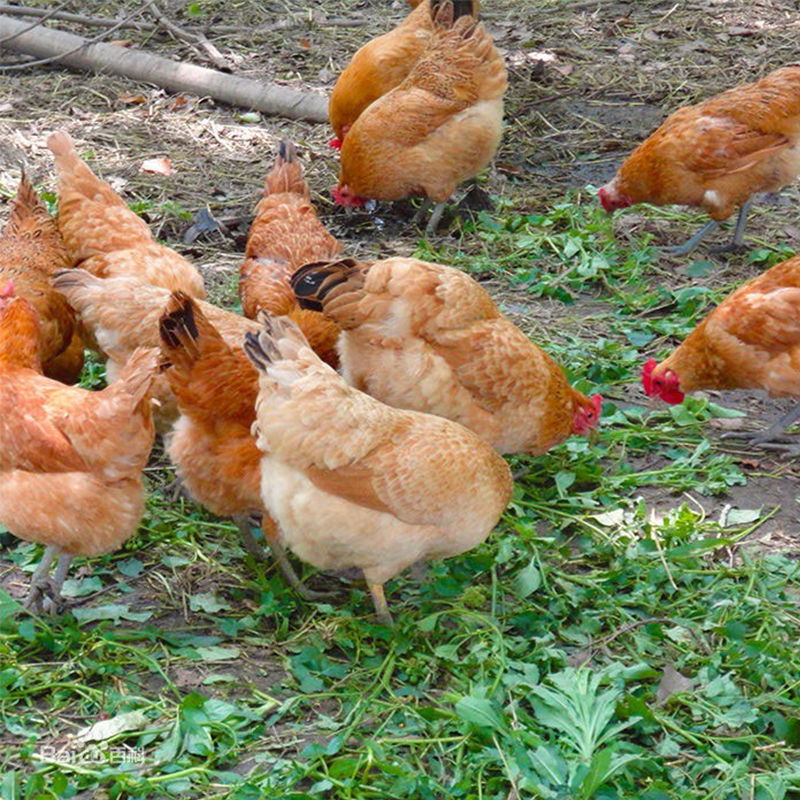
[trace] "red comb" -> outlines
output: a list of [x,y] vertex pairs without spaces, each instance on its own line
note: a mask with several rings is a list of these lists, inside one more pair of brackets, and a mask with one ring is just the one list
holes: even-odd
[[601,411],[602,399],[601,395],[595,394],[590,397],[591,402],[594,409],[597,413],[598,419],[599,419]]
[[328,141],[328,146],[334,149],[341,150],[342,146],[342,140],[337,137],[334,137]]
[[656,362],[655,359],[649,359],[643,364],[641,372],[641,379],[643,388],[647,396],[651,396],[653,393],[652,380],[651,376],[656,366]]
[[5,283],[0,290],[0,297],[14,297],[14,284],[12,279],[8,279]]

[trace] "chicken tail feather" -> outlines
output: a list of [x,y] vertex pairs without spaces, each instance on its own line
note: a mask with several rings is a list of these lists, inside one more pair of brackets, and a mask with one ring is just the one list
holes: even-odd
[[349,258],[327,262],[315,262],[303,265],[296,270],[290,279],[290,285],[301,308],[324,312],[326,304],[340,293],[332,291],[345,285],[348,290],[362,286],[365,277],[355,260]]
[[103,286],[103,279],[95,276],[83,269],[75,268],[73,269],[65,269],[55,270],[50,276],[50,281],[52,286],[66,297],[70,301],[81,293],[81,290],[97,286]]
[[56,131],[49,136],[46,143],[48,147],[56,158],[60,158],[74,154],[74,145],[70,136],[64,131]]
[[273,168],[265,179],[264,194],[293,193],[308,198],[310,193],[303,176],[301,164],[297,157],[296,145],[288,140],[281,140],[278,147],[278,153]]
[[225,346],[221,336],[215,327],[211,324],[195,301],[183,291],[174,291],[171,296],[159,321],[159,333],[162,344],[162,351],[172,367],[186,368],[196,361],[210,347]]
[[297,325],[289,317],[279,316],[272,316],[264,312],[260,312],[258,319],[263,328],[258,333],[248,332],[245,337],[244,351],[253,364],[261,371],[266,371],[270,365],[280,360],[295,358],[300,348],[307,345],[305,338]]
[[[431,0],[430,7],[430,11],[432,19],[439,24],[447,26],[457,19],[463,16],[477,16],[478,10],[478,0]],[[451,8],[445,8],[442,13],[441,8],[448,6]],[[444,15],[440,18],[439,16],[440,12]]]
[[8,225],[11,230],[19,229],[25,220],[33,216],[50,218],[45,207],[23,169],[19,185],[9,214]]

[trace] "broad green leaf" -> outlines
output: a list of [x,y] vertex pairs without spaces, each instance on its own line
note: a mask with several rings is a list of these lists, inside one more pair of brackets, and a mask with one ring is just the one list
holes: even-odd
[[71,611],[77,621],[83,623],[92,622],[100,620],[111,620],[117,623],[123,620],[142,622],[147,620],[152,616],[152,612],[147,611],[143,612],[131,612],[126,604],[115,604],[111,603],[87,608],[78,608]]
[[500,732],[505,730],[507,726],[501,714],[490,699],[472,696],[464,696],[455,703],[455,712],[461,719],[482,728],[489,728]]
[[517,594],[522,597],[527,597],[538,589],[541,584],[541,575],[536,563],[535,557],[517,574],[515,582]]

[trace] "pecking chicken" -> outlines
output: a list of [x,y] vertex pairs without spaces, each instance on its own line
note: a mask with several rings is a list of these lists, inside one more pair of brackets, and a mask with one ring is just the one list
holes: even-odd
[[[135,533],[144,505],[141,475],[153,443],[154,434],[148,391],[157,369],[157,350],[136,349],[116,382],[99,393],[63,385],[41,375],[39,323],[35,307],[6,284],[0,303],[0,522],[17,537],[46,545],[44,556],[33,577],[25,605],[31,607],[54,608],[72,556],[91,556],[113,551]],[[52,599],[44,597],[50,564],[58,556]]]
[[255,210],[255,216],[249,231],[244,260],[239,272],[239,295],[244,315],[253,319],[261,309],[275,315],[288,315],[296,321],[317,354],[332,366],[337,367],[335,344],[339,334],[338,327],[319,313],[299,308],[289,285],[289,278],[296,268],[308,262],[333,259],[342,246],[321,224],[310,201],[310,195],[294,145],[282,140],[274,167],[266,178],[263,195]]
[[229,329],[240,328],[241,332],[234,344],[222,336],[217,328],[225,318],[217,315],[217,326],[203,313],[208,304],[200,304],[182,292],[174,292],[160,316],[159,329],[162,352],[168,367],[165,374],[178,405],[180,416],[169,439],[168,452],[181,481],[195,500],[217,515],[232,517],[249,552],[257,558],[263,557],[263,552],[253,540],[249,528],[249,515],[259,514],[265,539],[287,581],[305,598],[316,596],[301,584],[280,544],[274,524],[263,507],[260,490],[260,454],[251,429],[255,419],[255,405],[258,388],[257,372],[241,349],[245,331],[259,330],[257,325],[227,312]]
[[706,235],[738,208],[739,213],[731,246],[740,245],[749,206],[755,193],[778,190],[793,180],[800,170],[800,66],[789,66],[774,71],[757,82],[734,88],[698,104],[678,109],[624,161],[613,179],[598,191],[599,200],[607,212],[644,202],[656,205],[680,204],[702,208],[711,218],[710,222],[673,253],[684,255],[691,252]]
[[[338,78],[329,99],[329,120],[336,137],[329,143],[339,150],[347,133],[361,113],[373,102],[402,82],[425,51],[434,32],[434,20],[442,0],[417,0],[408,3],[414,8],[401,23],[390,31],[368,42],[357,51]],[[454,0],[454,16],[477,15],[478,0]]]
[[347,385],[343,379],[313,353],[296,325],[287,318],[262,316],[264,331],[246,336],[245,351],[259,370],[259,392],[256,406],[258,447],[263,451],[261,495],[287,546],[304,561],[322,569],[357,567],[363,571],[380,621],[392,623],[382,586],[386,581],[420,559],[452,557],[477,545],[489,535],[509,500],[512,484],[508,466],[489,446],[465,428],[439,417],[391,408]]
[[58,192],[59,198],[58,225],[73,263],[99,277],[134,276],[144,282],[170,290],[179,289],[194,297],[205,298],[205,289],[201,275],[191,263],[173,250],[155,241],[147,224],[130,209],[108,184],[95,176],[78,155],[68,134],[62,131],[50,135],[46,143],[54,155],[58,176]]
[[[116,277],[99,278],[84,270],[76,268],[55,272],[51,280],[53,287],[65,297],[78,314],[82,324],[94,337],[100,350],[107,355],[106,372],[109,381],[114,381],[133,350],[138,347],[160,347],[159,319],[170,298],[170,290],[144,283],[134,277],[121,275]],[[229,344],[240,346],[246,331],[257,327],[255,323],[205,302],[199,301],[204,311]],[[151,392],[158,403],[155,413],[158,432],[167,433],[178,414],[176,402],[165,375],[158,375]]]
[[353,386],[392,406],[437,414],[467,426],[501,453],[541,454],[570,435],[586,433],[599,422],[600,396],[589,398],[571,388],[559,366],[501,314],[488,294],[469,276],[454,268],[408,258],[392,258],[363,265],[349,260],[300,267],[291,280],[300,305],[320,309],[343,329],[339,350],[344,378]]
[[503,99],[507,84],[507,74],[502,60],[485,28],[468,15],[454,20],[451,0],[443,0],[436,18],[436,30],[425,53],[400,84],[371,104],[357,119],[345,138],[341,153],[341,166],[338,186],[333,193],[336,202],[345,206],[362,206],[366,198],[397,200],[412,196],[421,196],[438,204],[426,228],[431,233],[438,224],[445,202],[462,182],[473,177],[490,162],[498,147],[502,131]]
[[65,383],[73,383],[77,381],[83,365],[83,344],[77,332],[74,313],[64,298],[50,287],[48,278],[52,271],[69,267],[70,263],[63,241],[55,223],[28,180],[23,174],[11,208],[9,218],[0,240],[0,286],[12,279],[15,294],[28,300],[35,307],[39,320],[39,350],[45,375]]
[[[700,323],[669,357],[658,364],[652,358],[642,368],[642,385],[647,395],[657,397],[671,404],[682,403],[685,393],[701,389],[762,389],[772,396],[790,396],[800,398],[800,255],[774,266],[744,284],[730,295]],[[753,443],[769,442],[784,427],[800,417],[800,405],[775,424],[752,438]],[[800,452],[800,448],[777,444],[776,448]]]

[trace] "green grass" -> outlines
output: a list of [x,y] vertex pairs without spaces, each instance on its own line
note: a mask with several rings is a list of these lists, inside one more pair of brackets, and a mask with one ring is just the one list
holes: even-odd
[[[779,800],[800,796],[800,655],[798,651],[800,566],[795,555],[745,544],[776,508],[732,508],[713,518],[699,507],[695,495],[717,496],[749,480],[740,463],[706,438],[708,419],[736,414],[704,397],[652,411],[626,398],[621,385],[633,382],[643,358],[666,351],[727,289],[700,260],[678,276],[658,267],[651,243],[617,244],[607,218],[570,197],[546,216],[479,216],[459,247],[419,252],[472,270],[505,274],[508,286],[563,303],[565,312],[588,297],[600,305],[583,326],[542,341],[584,389],[605,394],[599,441],[570,440],[541,458],[510,458],[517,480],[511,504],[489,541],[461,557],[429,565],[422,583],[402,575],[386,588],[397,626],[391,631],[373,622],[368,594],[356,585],[331,605],[302,603],[286,590],[273,570],[244,555],[232,526],[187,503],[161,494],[172,473],[157,462],[149,475],[151,494],[141,532],[118,553],[74,565],[66,589],[77,605],[58,618],[31,617],[0,591],[0,796],[4,800],[98,796],[117,798],[475,798],[598,798]],[[31,572],[41,550],[2,533],[3,565]],[[98,721],[110,724],[95,743],[74,736]],[[94,360],[86,368],[86,386],[97,387],[102,377]]]

